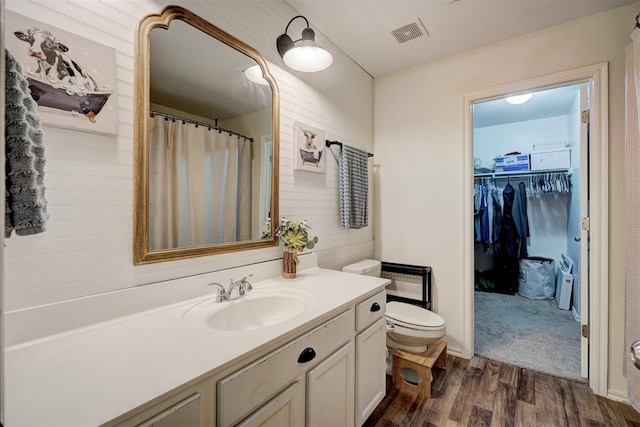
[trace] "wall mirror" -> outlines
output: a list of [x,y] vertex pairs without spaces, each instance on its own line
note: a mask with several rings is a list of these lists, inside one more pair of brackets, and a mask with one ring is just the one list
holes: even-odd
[[274,231],[278,213],[279,98],[276,84],[259,52],[186,9],[176,6],[168,6],[159,13],[147,16],[139,23],[136,45],[135,96],[134,265],[273,246],[278,244]]

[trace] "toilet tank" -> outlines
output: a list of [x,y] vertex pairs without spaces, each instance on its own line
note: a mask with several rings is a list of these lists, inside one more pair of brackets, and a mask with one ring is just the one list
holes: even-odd
[[381,271],[381,262],[377,260],[370,259],[366,259],[356,263],[350,264],[344,267],[342,271],[362,275],[366,275],[376,277],[380,277]]

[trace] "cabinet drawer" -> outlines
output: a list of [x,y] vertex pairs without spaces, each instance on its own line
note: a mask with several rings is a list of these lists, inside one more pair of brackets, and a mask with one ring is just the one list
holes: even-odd
[[381,318],[384,316],[386,308],[386,290],[379,293],[360,303],[356,307],[356,327],[357,331],[362,331],[376,320]]
[[353,337],[354,333],[355,315],[354,310],[350,309],[315,329],[218,382],[218,425],[227,426],[237,422],[268,399],[301,374],[316,365]]

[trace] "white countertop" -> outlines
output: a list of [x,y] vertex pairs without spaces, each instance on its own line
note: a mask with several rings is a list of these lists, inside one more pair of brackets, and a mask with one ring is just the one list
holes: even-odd
[[209,295],[135,314],[10,347],[5,350],[5,426],[93,426],[105,423],[181,385],[208,373],[212,373],[244,358],[254,350],[267,347],[281,336],[311,323],[317,318],[341,307],[346,306],[363,296],[383,289],[389,280],[356,275],[318,268],[312,268],[298,273],[297,279],[278,278],[254,283],[255,290],[289,287],[308,292],[314,296],[316,302],[301,314],[277,325],[241,332],[224,332],[182,321],[183,315],[190,307],[211,299]]

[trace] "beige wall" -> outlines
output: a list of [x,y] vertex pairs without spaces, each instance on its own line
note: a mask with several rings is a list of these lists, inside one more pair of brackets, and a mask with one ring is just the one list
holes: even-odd
[[295,219],[308,219],[320,240],[316,248],[321,266],[339,269],[346,263],[373,255],[373,226],[357,230],[344,230],[340,227],[338,213],[337,164],[333,156],[327,154],[326,175],[293,171],[293,122],[299,121],[324,130],[327,138],[336,139],[371,150],[373,146],[373,79],[318,33],[317,40],[334,54],[334,65],[327,70],[315,74],[290,73],[275,50],[275,37],[283,32],[290,19],[297,14],[285,1],[277,0],[267,2],[214,0],[209,2],[141,0],[58,2],[54,8],[50,0],[7,0],[7,9],[115,48],[116,54],[119,130],[117,136],[111,137],[50,127],[45,128],[47,197],[50,216],[46,234],[8,239],[5,252],[6,272],[5,305],[11,310],[60,301],[186,276],[281,258],[282,250],[278,248],[250,251],[134,267],[132,263],[133,170],[134,80],[134,36],[137,23],[143,16],[160,11],[165,4],[182,5],[262,52],[281,91],[280,214]]
[[377,193],[376,255],[384,260],[429,265],[434,269],[434,309],[447,320],[448,339],[453,350],[462,351],[465,319],[468,314],[463,312],[463,288],[472,285],[463,283],[463,233],[463,189],[468,183],[463,182],[464,144],[463,93],[603,62],[609,62],[609,177],[610,181],[609,272],[609,391],[611,395],[626,396],[626,383],[622,375],[623,341],[625,264],[623,159],[624,151],[624,48],[628,41],[640,3],[631,5],[430,63],[375,80],[374,122]]

